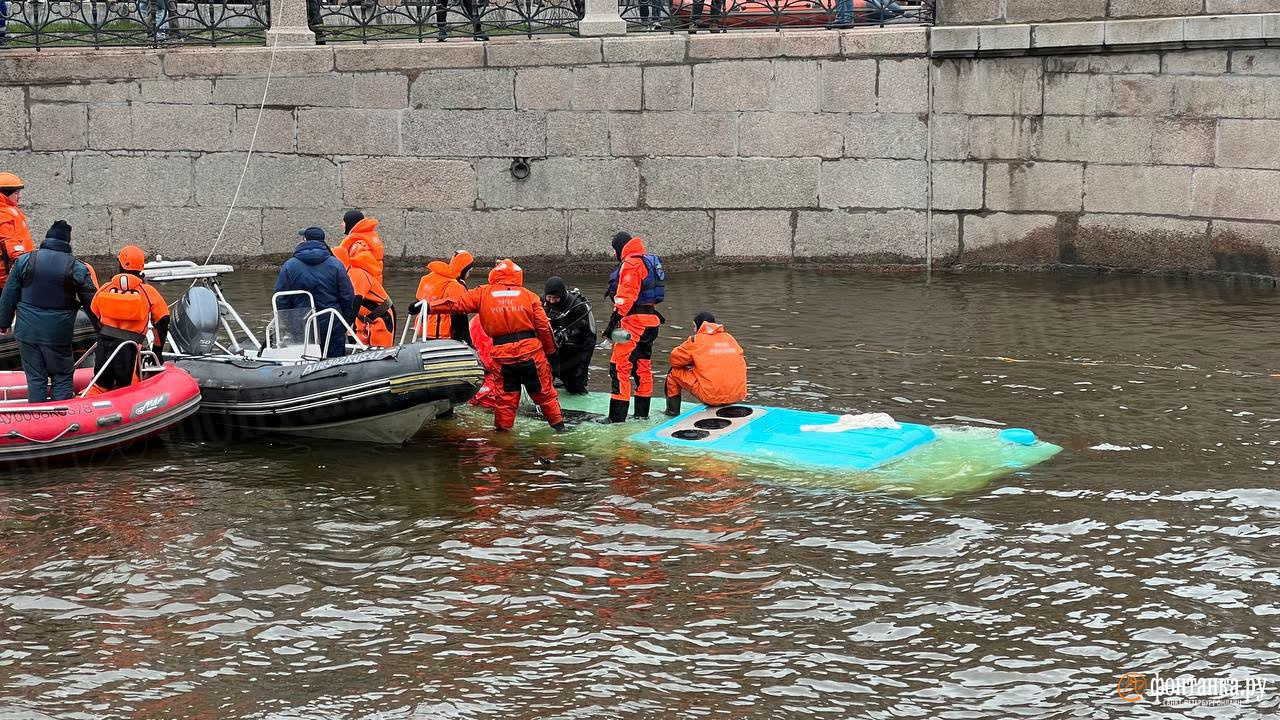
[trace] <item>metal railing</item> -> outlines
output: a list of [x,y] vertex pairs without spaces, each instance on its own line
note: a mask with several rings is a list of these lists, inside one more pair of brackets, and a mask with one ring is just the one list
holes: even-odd
[[893,24],[933,24],[936,14],[936,0],[619,0],[619,10],[630,32],[723,31],[741,29],[827,28],[832,29],[885,26]]
[[310,23],[318,38],[327,41],[347,41],[366,42],[384,40],[444,41],[451,38],[487,39],[492,36],[531,36],[538,34],[576,32],[586,0],[460,0],[380,2],[376,0],[357,0],[336,5],[322,6],[314,0],[309,5]]
[[242,43],[263,44],[269,16],[267,0],[136,0],[113,2],[94,0],[53,1],[47,0],[0,0],[0,47],[17,48],[146,46],[155,47],[183,44],[218,45]]
[[[0,0],[0,48],[88,47],[262,44],[271,20],[268,0]],[[576,33],[587,0],[345,0],[335,3],[322,0],[283,0],[306,3],[308,23],[319,40],[362,42],[389,40],[443,41],[453,38],[484,40],[493,37]],[[893,24],[930,24],[935,20],[937,0],[619,0],[618,9],[630,32],[722,31],[735,29],[844,28],[883,26]]]

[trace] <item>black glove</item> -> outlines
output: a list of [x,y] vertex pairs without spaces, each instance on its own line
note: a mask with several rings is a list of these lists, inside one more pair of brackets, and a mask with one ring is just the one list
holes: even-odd
[[159,364],[163,365],[165,361],[162,349],[156,346],[153,350],[155,356]]
[[417,315],[423,311],[424,307],[424,303],[419,300],[410,305],[409,310],[409,315]]
[[617,329],[621,321],[621,317],[615,310],[611,315],[609,322],[601,335],[604,340],[611,340],[613,332]]

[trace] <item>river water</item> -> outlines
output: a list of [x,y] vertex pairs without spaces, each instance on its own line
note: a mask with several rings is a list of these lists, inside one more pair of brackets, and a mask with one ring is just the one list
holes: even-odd
[[[1280,706],[1280,560],[1280,490],[1275,489],[1279,404],[1271,339],[1280,322],[1277,293],[1155,278],[1012,275],[945,277],[927,287],[913,279],[795,270],[751,270],[672,276],[662,354],[679,340],[696,310],[712,307],[747,349],[755,401],[805,409],[888,412],[901,421],[997,422],[1029,427],[1067,449],[1044,465],[956,493],[790,486],[723,469],[698,473],[628,455],[563,452],[527,441],[489,442],[485,433],[441,427],[401,450],[262,440],[223,444],[176,438],[103,468],[58,470],[0,481],[0,718],[676,718],[699,717],[950,718],[1185,717],[1189,710],[1119,698],[1118,679],[1127,674],[1268,679],[1264,696],[1195,711],[1209,717],[1274,717]],[[228,282],[228,294],[259,317],[273,277],[245,272]],[[410,297],[417,275],[401,273],[389,283],[396,298]],[[603,291],[599,279],[577,279],[593,299]]]

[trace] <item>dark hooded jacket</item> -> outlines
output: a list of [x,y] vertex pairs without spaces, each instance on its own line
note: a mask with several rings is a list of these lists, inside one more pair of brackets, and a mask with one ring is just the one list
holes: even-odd
[[[353,319],[355,294],[346,270],[324,242],[315,240],[304,240],[295,248],[294,257],[285,262],[279,273],[274,292],[301,290],[311,293],[317,310],[335,309],[349,322]],[[330,357],[342,355],[345,339],[342,332],[332,332],[330,336],[330,345],[326,354]],[[306,303],[302,297],[295,296],[281,299],[279,309],[305,308]]]

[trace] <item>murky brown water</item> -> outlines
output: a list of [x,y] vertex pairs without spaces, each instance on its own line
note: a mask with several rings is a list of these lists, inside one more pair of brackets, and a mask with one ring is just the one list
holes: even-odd
[[[401,450],[262,442],[223,445],[174,440],[106,468],[61,470],[0,482],[0,718],[674,718],[697,717],[968,718],[1183,717],[1190,711],[1122,701],[1116,683],[1122,674],[1264,677],[1272,683],[1261,701],[1198,711],[1212,717],[1272,717],[1280,707],[1280,552],[1280,490],[1275,489],[1280,362],[1271,348],[1280,317],[1277,293],[1155,279],[1016,276],[946,278],[927,288],[913,280],[778,270],[675,276],[668,313],[677,325],[710,306],[749,349],[755,401],[799,408],[886,411],[904,420],[987,419],[1027,426],[1068,449],[1046,465],[952,497],[794,488],[725,472],[695,476],[657,464],[560,453],[549,471],[544,447],[489,444],[444,431]],[[247,273],[229,284],[230,296],[264,308],[271,277]],[[391,288],[407,298],[417,277],[403,274]]]

